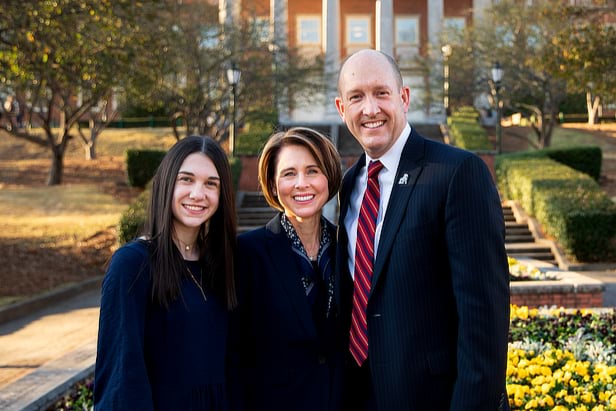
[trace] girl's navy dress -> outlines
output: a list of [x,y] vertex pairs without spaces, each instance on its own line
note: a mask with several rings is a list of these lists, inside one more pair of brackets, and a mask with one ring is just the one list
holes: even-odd
[[[103,281],[94,389],[95,410],[225,410],[225,369],[227,322],[227,310],[221,298],[210,291],[205,301],[198,287],[187,275],[183,282],[180,297],[166,309],[152,302],[148,245],[141,241],[135,241],[125,245],[115,252]],[[187,262],[198,282],[200,271],[198,262]]]

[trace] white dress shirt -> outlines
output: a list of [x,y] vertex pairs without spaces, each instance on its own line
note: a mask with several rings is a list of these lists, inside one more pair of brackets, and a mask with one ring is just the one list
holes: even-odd
[[358,221],[360,209],[367,183],[367,167],[370,161],[379,160],[384,166],[378,176],[380,189],[380,197],[379,208],[375,233],[374,256],[374,260],[376,260],[380,235],[387,207],[392,190],[401,155],[411,131],[411,126],[407,124],[400,136],[393,145],[381,158],[373,159],[366,154],[366,161],[364,166],[359,172],[350,196],[349,208],[345,217],[344,223],[348,236],[348,251],[349,257],[348,261],[350,274],[354,278],[354,267],[357,232]]

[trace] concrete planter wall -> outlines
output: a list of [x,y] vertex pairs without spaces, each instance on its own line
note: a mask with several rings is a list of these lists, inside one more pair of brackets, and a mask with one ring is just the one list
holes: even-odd
[[510,283],[511,297],[510,302],[515,305],[532,307],[549,306],[555,306],[569,308],[597,308],[603,306],[603,292],[605,288],[604,283],[576,272],[559,270],[550,264],[538,260],[522,259],[517,259],[522,263],[529,266],[533,266],[557,276],[558,280],[536,281],[515,281]]

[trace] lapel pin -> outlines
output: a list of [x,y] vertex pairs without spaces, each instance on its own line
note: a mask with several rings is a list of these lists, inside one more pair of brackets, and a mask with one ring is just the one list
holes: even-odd
[[408,173],[406,173],[399,179],[398,184],[400,185],[404,185],[408,184]]

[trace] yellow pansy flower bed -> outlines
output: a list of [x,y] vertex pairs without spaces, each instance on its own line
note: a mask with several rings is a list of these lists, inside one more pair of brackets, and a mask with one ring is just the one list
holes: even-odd
[[[530,309],[526,307],[511,306],[511,315],[512,325],[510,334],[522,338],[509,343],[507,371],[507,389],[509,401],[512,410],[555,410],[616,411],[616,362],[613,331],[616,327],[615,314],[613,310],[604,310],[600,312],[589,310],[566,310],[562,308],[554,308]],[[559,333],[552,341],[546,341],[545,335],[550,335],[555,327]],[[525,327],[529,330],[518,330]]]

